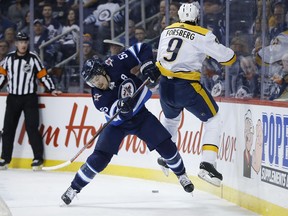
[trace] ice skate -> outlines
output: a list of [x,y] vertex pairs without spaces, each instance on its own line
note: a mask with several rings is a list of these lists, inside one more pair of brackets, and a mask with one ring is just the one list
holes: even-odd
[[35,161],[34,159],[31,165],[33,171],[37,171],[42,170],[43,164],[43,160],[39,160],[35,159]]
[[168,177],[169,175],[169,168],[167,164],[164,159],[165,158],[159,157],[157,160],[157,162],[160,166],[161,169],[164,174],[164,175]]
[[7,163],[4,159],[0,159],[0,170],[4,170],[8,169],[8,164],[10,163]]
[[185,172],[183,175],[177,176],[180,183],[186,192],[191,193],[193,192],[194,188],[194,186],[189,178]]
[[76,195],[77,193],[77,191],[75,190],[70,186],[61,197],[61,198],[66,205],[69,205],[72,201]]
[[200,165],[200,170],[198,174],[198,177],[202,179],[215,186],[220,187],[221,182],[223,179],[222,174],[218,172],[212,164],[207,162],[201,162]]

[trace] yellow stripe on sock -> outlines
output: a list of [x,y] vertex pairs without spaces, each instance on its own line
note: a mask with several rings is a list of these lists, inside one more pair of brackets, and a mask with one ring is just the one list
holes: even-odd
[[206,144],[202,146],[202,151],[208,150],[209,151],[213,151],[217,153],[218,153],[218,147],[214,145]]

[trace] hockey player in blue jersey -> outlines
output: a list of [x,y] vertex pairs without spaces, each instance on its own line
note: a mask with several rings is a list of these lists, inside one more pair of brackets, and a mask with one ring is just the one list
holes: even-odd
[[120,108],[120,114],[110,122],[107,126],[101,133],[96,144],[93,152],[87,159],[76,174],[70,186],[61,197],[65,204],[69,205],[76,194],[80,192],[96,175],[106,168],[114,154],[117,154],[120,144],[125,136],[130,134],[135,135],[145,142],[150,151],[155,150],[164,158],[170,168],[178,178],[185,191],[189,193],[194,190],[194,186],[186,174],[184,164],[175,144],[172,142],[170,133],[166,130],[157,118],[145,108],[145,103],[151,96],[151,91],[145,86],[142,91],[134,97],[131,97],[143,82],[135,75],[129,71],[136,66],[141,65],[140,70],[143,76],[153,82],[158,78],[160,74],[152,60],[153,56],[151,47],[146,44],[138,43],[117,55],[111,56],[102,63],[95,59],[88,59],[83,66],[82,75],[87,84],[92,87],[92,96],[94,104],[97,110],[104,112],[108,122]]

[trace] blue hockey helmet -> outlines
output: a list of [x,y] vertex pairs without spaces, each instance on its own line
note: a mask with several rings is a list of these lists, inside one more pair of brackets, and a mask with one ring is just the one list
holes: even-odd
[[95,86],[91,81],[93,80],[94,76],[99,75],[106,75],[106,72],[103,66],[103,63],[98,59],[93,58],[85,61],[84,66],[83,66],[81,74],[83,78],[88,85],[92,87],[96,87]]

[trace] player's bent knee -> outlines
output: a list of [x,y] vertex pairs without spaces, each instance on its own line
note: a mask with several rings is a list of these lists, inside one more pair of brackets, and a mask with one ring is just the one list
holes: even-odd
[[87,158],[87,162],[91,167],[93,169],[98,173],[104,170],[107,166],[111,160],[113,156],[113,154],[108,153],[96,150]]
[[156,148],[156,150],[163,158],[167,159],[173,157],[177,151],[178,151],[176,146],[174,142],[173,143],[171,139],[168,139],[158,145]]

